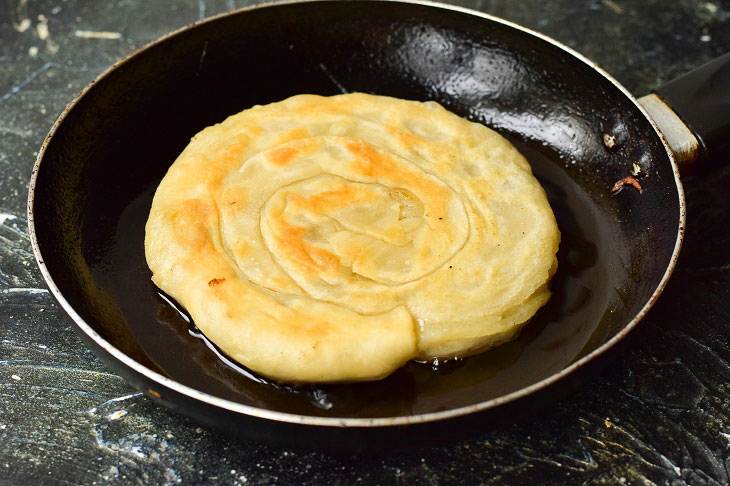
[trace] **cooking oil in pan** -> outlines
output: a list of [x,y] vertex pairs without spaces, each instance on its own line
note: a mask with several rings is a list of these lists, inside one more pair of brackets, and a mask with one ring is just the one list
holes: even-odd
[[526,155],[547,193],[561,231],[562,239],[558,256],[559,268],[551,283],[552,297],[524,329],[517,339],[480,354],[462,359],[423,363],[411,362],[384,379],[376,382],[317,386],[297,386],[277,384],[258,376],[229,359],[204,337],[184,313],[152,284],[144,255],[144,227],[156,183],[130,203],[121,213],[107,261],[100,262],[92,268],[92,273],[117,300],[131,337],[117,342],[131,343],[123,351],[174,380],[215,396],[266,409],[298,414],[343,417],[399,416],[434,412],[471,405],[516,391],[558,372],[617,332],[621,325],[610,311],[615,305],[616,289],[621,284],[612,272],[612,244],[619,232],[606,207],[611,201],[596,196],[589,184],[576,182],[558,158],[539,146],[516,142],[516,146]]

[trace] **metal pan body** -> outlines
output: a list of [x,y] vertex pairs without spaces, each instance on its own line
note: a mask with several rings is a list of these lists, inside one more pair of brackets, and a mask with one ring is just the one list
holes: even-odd
[[[49,287],[91,348],[131,384],[171,408],[240,436],[290,445],[328,443],[347,448],[367,448],[375,445],[424,444],[444,436],[467,435],[565,393],[633,328],[657,298],[674,266],[684,227],[684,201],[676,167],[662,138],[633,97],[608,75],[575,52],[539,34],[483,14],[437,4],[366,1],[315,1],[266,5],[234,12],[187,27],[147,46],[103,73],[62,113],[42,147],[33,174],[29,198],[29,219],[34,251]],[[436,100],[452,111],[500,131],[526,155],[548,195],[562,233],[558,272],[553,281],[553,297],[517,340],[480,355],[433,369],[413,362],[381,382],[319,387],[281,387],[248,378],[220,360],[153,286],[144,258],[144,226],[155,187],[194,133],[243,109],[301,93],[331,94],[359,91],[416,100]],[[628,187],[612,196],[611,187],[634,171],[643,191]]]

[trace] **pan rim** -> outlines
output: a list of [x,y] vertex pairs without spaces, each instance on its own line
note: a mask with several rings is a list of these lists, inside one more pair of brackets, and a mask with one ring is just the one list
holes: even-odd
[[560,371],[542,380],[508,394],[478,403],[449,410],[413,415],[371,418],[325,417],[295,414],[264,409],[220,398],[180,383],[150,369],[131,358],[102,337],[80,316],[65,298],[55,283],[45,263],[37,239],[33,211],[37,178],[48,144],[67,116],[85,95],[107,76],[142,52],[151,48],[194,27],[252,10],[305,3],[323,3],[342,0],[286,0],[257,4],[222,13],[193,23],[175,30],[135,50],[106,69],[73,98],[55,121],[39,150],[31,174],[27,204],[27,220],[32,250],[41,273],[51,293],[79,329],[113,358],[148,380],[193,399],[227,411],[252,417],[286,423],[331,427],[347,427],[362,428],[400,426],[439,421],[473,414],[498,407],[526,397],[569,376],[613,347],[629,333],[648,312],[664,289],[676,265],[683,238],[686,218],[686,206],[684,192],[675,158],[660,130],[637,99],[615,79],[594,62],[566,45],[539,32],[493,15],[462,7],[425,0],[384,0],[389,2],[438,8],[462,13],[507,26],[540,39],[564,51],[572,57],[586,64],[602,76],[628,98],[650,123],[665,148],[674,175],[679,205],[679,216],[677,237],[669,263],[660,281],[650,297],[641,309],[617,334],[597,348]]

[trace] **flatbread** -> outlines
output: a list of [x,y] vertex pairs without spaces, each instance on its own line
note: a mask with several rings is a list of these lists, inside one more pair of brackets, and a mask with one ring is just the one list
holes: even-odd
[[523,156],[506,140],[488,127],[462,119],[434,102],[418,102],[358,93],[328,97],[301,94],[280,102],[248,109],[198,133],[170,168],[156,191],[146,229],[145,250],[154,283],[186,308],[201,331],[234,360],[265,376],[287,382],[333,382],[381,379],[411,359],[463,356],[513,338],[522,326],[549,298],[548,282],[556,268],[560,233],[544,192]]

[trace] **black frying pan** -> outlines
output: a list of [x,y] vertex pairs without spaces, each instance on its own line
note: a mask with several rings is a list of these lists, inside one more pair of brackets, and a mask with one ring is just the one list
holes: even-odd
[[[638,322],[657,298],[674,266],[684,227],[684,200],[673,155],[636,100],[615,81],[585,59],[556,42],[496,18],[463,9],[434,4],[332,1],[266,5],[210,19],[154,42],[106,71],[65,110],[46,139],[34,169],[29,198],[29,221],[34,251],[50,290],[75,323],[87,345],[136,388],[173,409],[240,436],[290,445],[332,445],[364,449],[376,445],[420,444],[466,434],[564,393]],[[499,130],[527,156],[548,194],[563,236],[552,298],[517,340],[475,357],[436,365],[411,363],[381,382],[317,387],[292,387],[269,383],[225,360],[151,283],[143,252],[144,226],[154,189],[170,165],[195,132],[249,106],[277,101],[298,93],[335,94],[344,91],[361,91],[418,100],[436,100],[454,112]],[[727,136],[727,115],[719,115],[697,129],[701,146],[684,151],[687,159]],[[614,195],[610,189],[633,172],[642,192],[627,184]],[[720,85],[730,87],[726,56],[720,76]],[[683,85],[668,90],[681,104]]]

